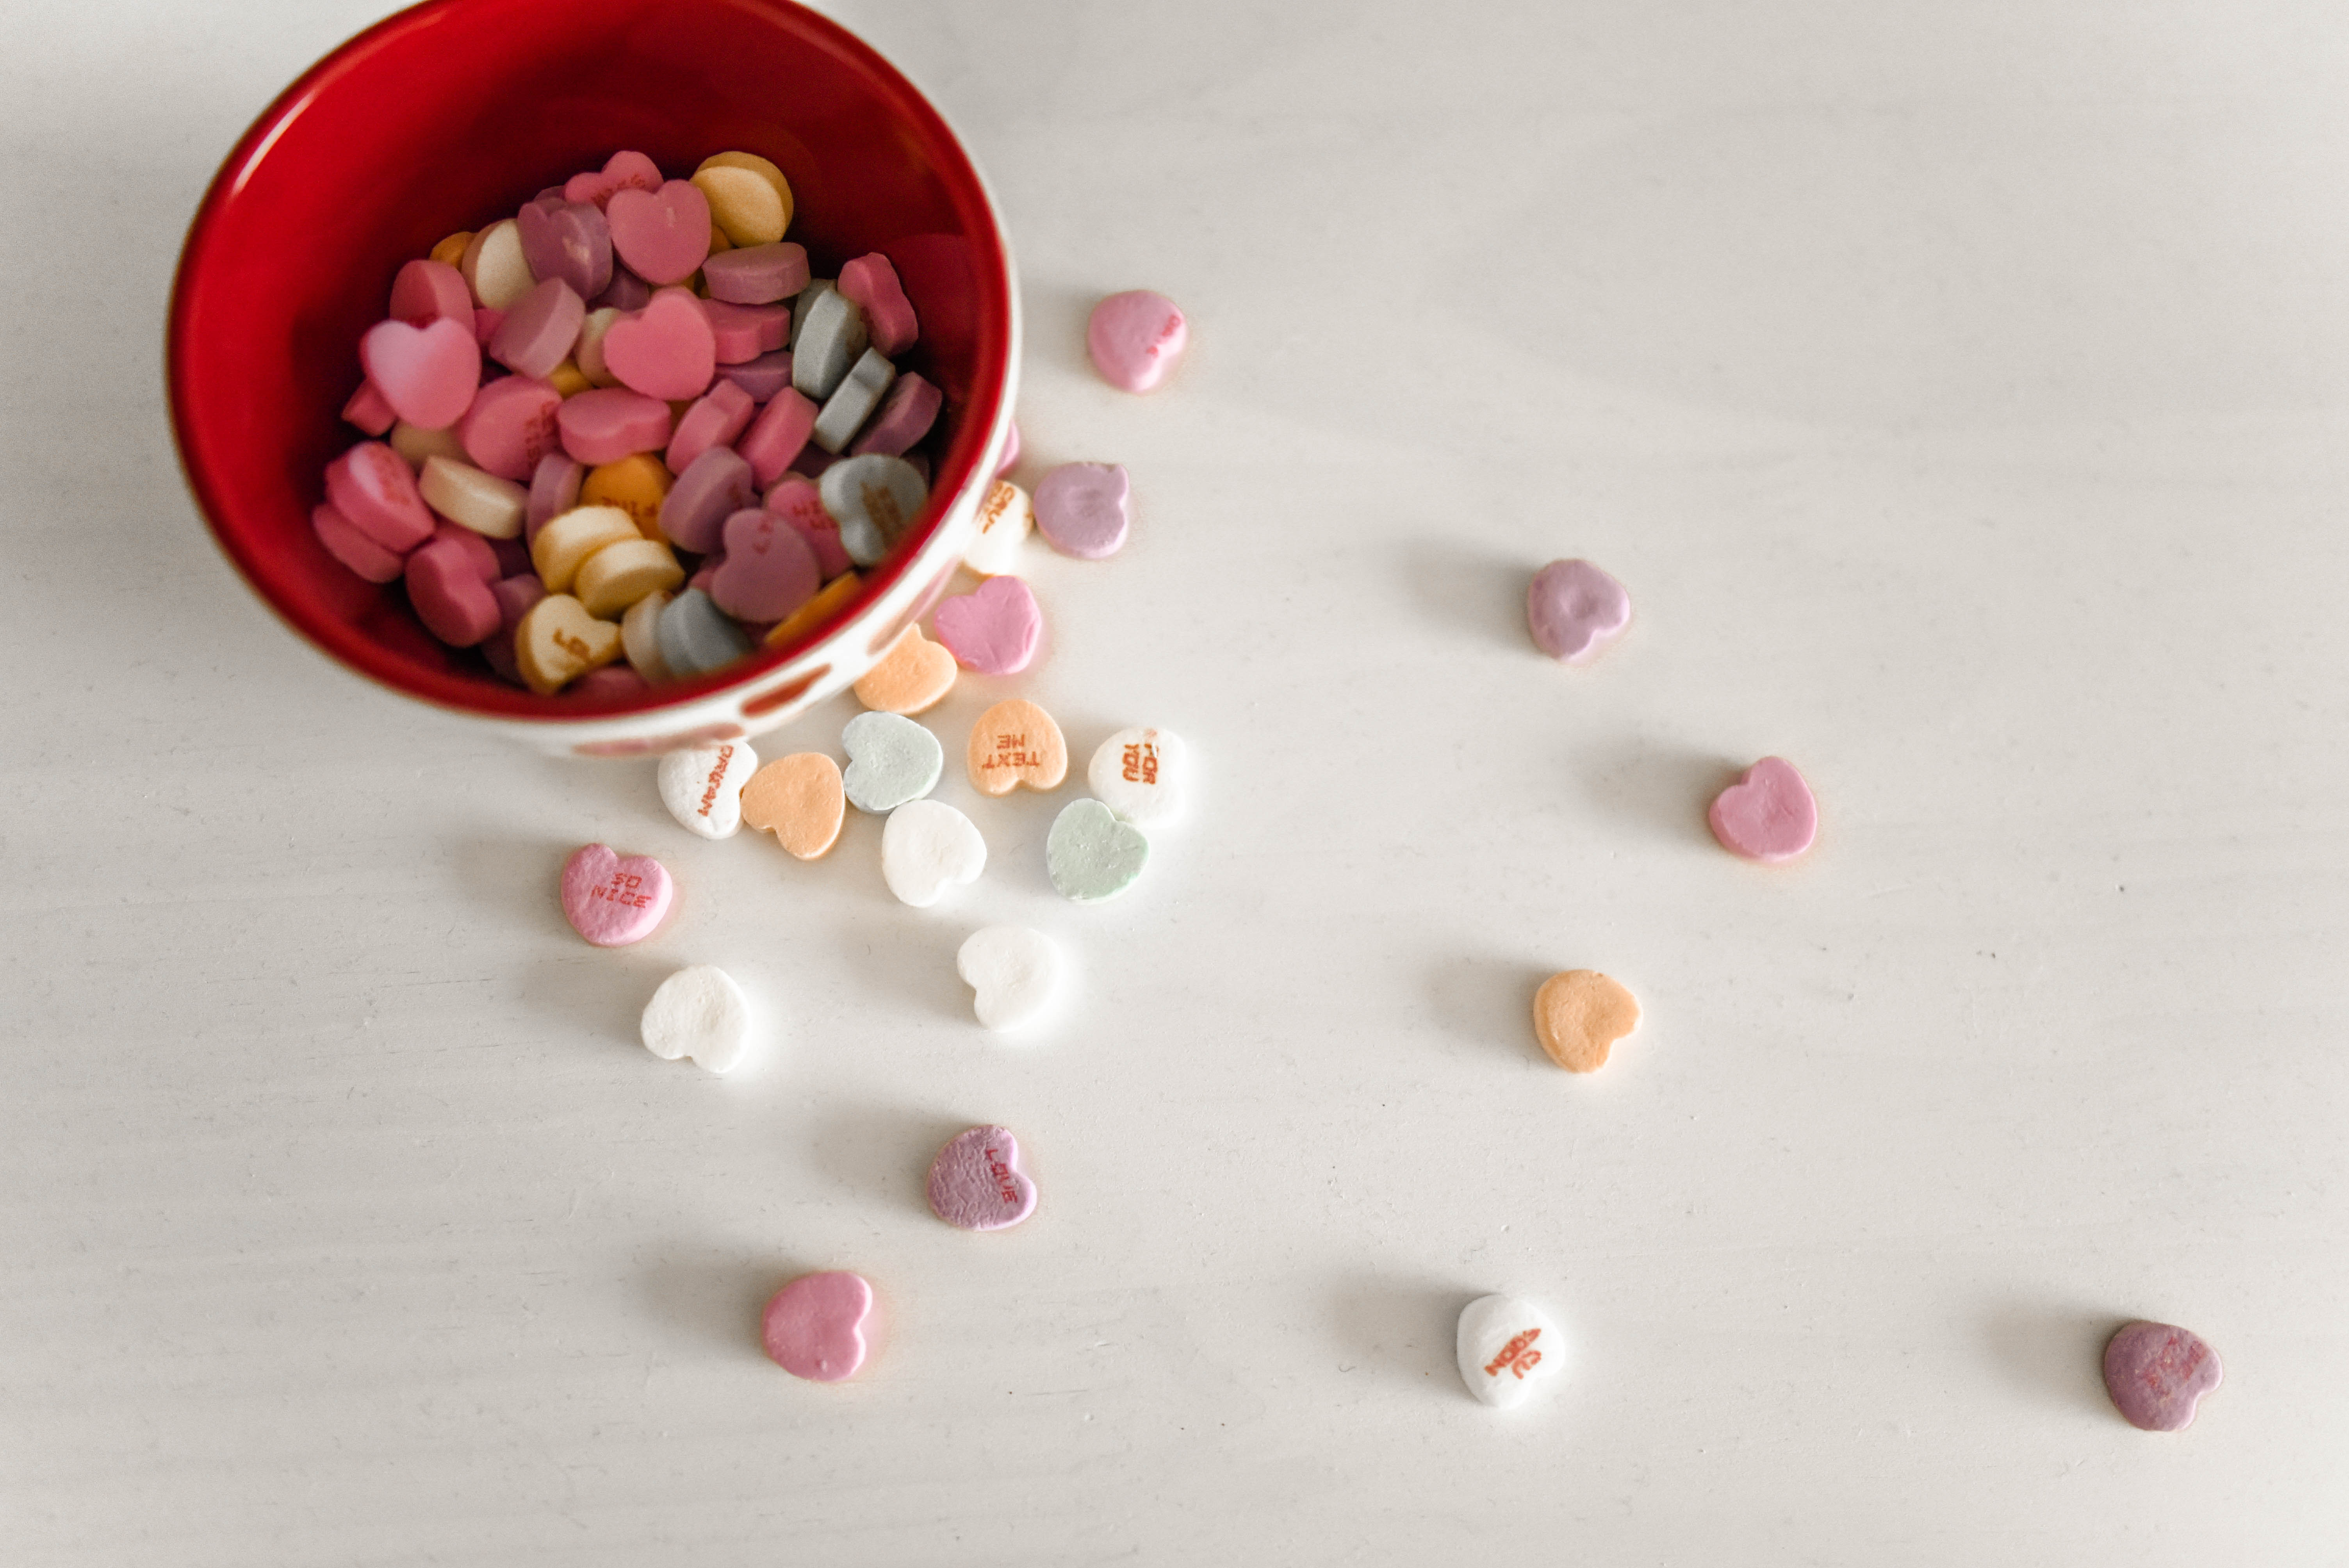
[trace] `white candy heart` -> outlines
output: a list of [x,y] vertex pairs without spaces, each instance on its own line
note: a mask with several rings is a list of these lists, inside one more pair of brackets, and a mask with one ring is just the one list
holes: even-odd
[[957,974],[975,990],[974,1007],[978,1022],[990,1030],[1009,1030],[1032,1019],[1050,1003],[1060,981],[1061,961],[1058,947],[1050,938],[1033,929],[995,925],[975,933],[962,944],[957,956]]
[[741,824],[740,792],[760,764],[750,746],[738,741],[671,751],[663,757],[657,768],[657,788],[664,804],[675,819],[688,830],[709,840],[722,840],[734,834]]
[[882,851],[884,878],[894,895],[908,905],[926,908],[936,903],[948,886],[974,882],[986,865],[986,842],[974,824],[957,809],[933,799],[916,799],[901,805],[890,813],[884,830]]
[[1532,1394],[1537,1384],[1553,1378],[1563,1369],[1566,1346],[1555,1324],[1537,1306],[1521,1298],[1494,1294],[1478,1299],[1464,1309],[1458,1322],[1456,1345],[1459,1371],[1471,1392],[1485,1405],[1505,1408],[1519,1405]]
[[1144,828],[1156,828],[1179,818],[1184,805],[1186,748],[1180,737],[1168,730],[1135,727],[1115,733],[1095,751],[1088,768],[1088,783],[1093,796],[1126,820]]
[[746,1052],[750,1027],[748,999],[726,971],[711,965],[696,965],[677,971],[662,983],[644,1010],[639,1026],[644,1045],[655,1055],[669,1061],[687,1056],[711,1073],[725,1074],[740,1064]]
[[1014,573],[1022,558],[1022,547],[1034,528],[1033,505],[1028,493],[1008,480],[999,480],[989,491],[980,509],[978,530],[966,549],[964,562],[972,571],[985,577]]

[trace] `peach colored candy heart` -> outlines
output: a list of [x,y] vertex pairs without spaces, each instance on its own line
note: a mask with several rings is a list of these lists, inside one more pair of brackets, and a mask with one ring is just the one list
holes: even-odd
[[967,754],[968,773],[974,786],[988,796],[1004,796],[1020,784],[1046,792],[1061,785],[1068,769],[1066,744],[1058,725],[1041,707],[1025,699],[1009,699],[988,708],[973,727]]
[[641,311],[616,319],[602,340],[604,364],[623,385],[646,396],[669,401],[698,397],[708,388],[716,369],[716,343],[708,316],[695,294],[682,288],[665,288],[656,293]]
[[575,851],[563,869],[560,894],[566,919],[592,944],[609,947],[631,944],[650,934],[668,911],[673,896],[673,882],[666,868],[651,857],[620,857],[607,846],[595,842]]
[[1707,817],[1716,841],[1735,855],[1766,863],[1783,862],[1798,857],[1813,846],[1817,828],[1816,802],[1806,780],[1789,761],[1768,756],[1749,768],[1740,779],[1714,799]]
[[744,786],[740,797],[741,820],[755,831],[772,831],[786,851],[802,861],[823,857],[836,842],[845,817],[845,796],[841,769],[830,756],[821,753],[801,753],[779,758],[761,767]]
[[947,696],[957,679],[957,662],[947,649],[924,638],[918,626],[909,625],[885,657],[853,686],[855,696],[868,709],[909,716],[926,712]]
[[792,1375],[813,1381],[839,1381],[854,1374],[864,1363],[867,1348],[863,1328],[874,1299],[869,1283],[854,1273],[837,1271],[806,1274],[788,1284],[771,1299],[761,1317],[762,1346],[771,1358]]
[[1613,1043],[1635,1031],[1641,1016],[1638,1000],[1619,983],[1596,971],[1578,970],[1554,975],[1538,988],[1534,1004],[1534,1028],[1544,1051],[1559,1066],[1576,1073],[1594,1071],[1607,1061]]

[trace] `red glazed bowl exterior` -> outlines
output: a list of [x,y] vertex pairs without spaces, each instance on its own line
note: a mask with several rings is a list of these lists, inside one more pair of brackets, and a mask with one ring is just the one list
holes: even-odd
[[[1019,362],[1018,298],[1008,242],[980,174],[938,112],[879,55],[832,22],[786,0],[429,0],[351,39],[303,76],[249,129],[215,178],[192,222],[173,290],[166,369],[175,434],[190,485],[221,546],[263,599],[294,629],[355,672],[403,695],[494,723],[543,748],[595,755],[646,752],[768,730],[862,676],[950,581],[1008,437]],[[338,415],[360,378],[356,344],[382,314],[395,271],[451,232],[512,213],[535,193],[626,147],[643,151],[676,178],[716,150],[752,150],[781,167],[796,197],[791,238],[805,245],[818,276],[870,250],[890,256],[918,314],[923,339],[907,362],[945,391],[947,438],[924,516],[886,562],[867,573],[848,614],[817,635],[631,700],[538,695],[497,682],[473,655],[443,647],[416,620],[399,586],[367,584],[326,554],[308,525],[326,460],[359,437]]]

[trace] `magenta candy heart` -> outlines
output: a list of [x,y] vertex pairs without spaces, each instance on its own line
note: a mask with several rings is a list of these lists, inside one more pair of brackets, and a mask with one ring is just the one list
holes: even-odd
[[778,622],[814,596],[823,581],[816,554],[804,537],[783,518],[765,510],[739,510],[724,521],[721,563],[705,590],[719,607],[740,620],[755,623]]
[[1055,468],[1038,483],[1032,500],[1037,529],[1061,553],[1089,560],[1106,558],[1121,548],[1127,535],[1130,481],[1122,465],[1071,463]]
[[641,311],[615,318],[602,343],[605,366],[624,386],[666,402],[698,397],[709,385],[716,367],[716,341],[700,301],[688,290],[667,287],[657,292]]
[[1785,759],[1770,756],[1751,766],[1738,781],[1717,796],[1709,810],[1709,823],[1718,841],[1735,855],[1764,862],[1785,862],[1809,850],[1817,831],[1817,811],[1815,797],[1798,771]]
[[1566,560],[1550,562],[1537,573],[1527,592],[1528,627],[1535,642],[1547,654],[1571,665],[1589,663],[1622,634],[1630,621],[1630,599],[1620,583],[1586,560]]
[[964,666],[992,675],[1014,674],[1025,668],[1033,657],[1042,629],[1040,612],[1028,585],[1016,575],[991,576],[972,594],[945,599],[936,609],[933,623],[938,639]]
[[2109,1396],[2119,1411],[2132,1425],[2152,1431],[2179,1431],[2192,1423],[2201,1397],[2219,1387],[2224,1373],[2214,1348],[2194,1333],[2178,1326],[2142,1321],[2125,1326],[2109,1340],[2103,1357],[2103,1374]]
[[413,472],[400,456],[385,443],[371,441],[356,444],[327,465],[325,477],[328,501],[347,522],[389,552],[401,555],[423,542],[434,531],[435,519],[421,499]]
[[576,851],[563,868],[560,896],[564,913],[574,928],[591,944],[606,947],[631,944],[649,935],[667,912],[673,894],[673,882],[664,865],[650,857],[621,857],[605,845],[594,842]]
[[466,413],[481,380],[481,356],[470,319],[462,323],[442,317],[419,327],[397,320],[387,320],[369,329],[360,342],[360,356],[368,379],[400,418],[422,429],[444,429]]
[[711,219],[706,195],[688,181],[673,179],[653,192],[631,187],[616,190],[604,208],[613,248],[627,268],[655,285],[679,284],[699,268],[709,253]]
[[804,290],[810,280],[810,270],[804,248],[795,242],[778,242],[737,248],[709,256],[702,266],[711,299],[744,304],[770,304],[786,299]]
[[435,541],[418,549],[408,557],[405,567],[406,590],[419,619],[433,635],[450,646],[468,647],[480,644],[499,629],[502,618],[499,602],[474,561],[453,541]]
[[935,1159],[927,1181],[927,1197],[933,1212],[944,1222],[968,1231],[988,1231],[1007,1228],[1028,1219],[1036,1206],[1037,1191],[1031,1179],[1019,1168],[1019,1151],[1016,1136],[1000,1125],[972,1128],[951,1140]]
[[524,260],[533,276],[543,283],[560,278],[584,301],[596,297],[612,281],[613,255],[608,226],[602,211],[591,202],[561,201],[553,205],[533,201],[517,213],[517,231]]
[[572,176],[561,190],[564,200],[574,202],[588,202],[602,208],[618,190],[632,189],[648,192],[659,191],[664,181],[657,166],[647,155],[632,150],[621,150],[612,155],[600,172],[585,172]]
[[1187,324],[1182,312],[1169,299],[1150,291],[1133,291],[1110,296],[1098,303],[1088,322],[1087,349],[1098,371],[1112,384],[1130,392],[1146,392],[1156,387],[1179,360],[1187,344]]
[[313,509],[312,526],[320,542],[330,554],[362,578],[374,583],[387,583],[401,576],[404,569],[403,557],[385,548],[348,521],[331,503],[322,503]]
[[472,462],[486,472],[518,483],[530,480],[538,463],[549,453],[560,449],[559,421],[564,399],[544,381],[516,376],[497,379],[481,387],[457,429],[459,439]]
[[600,387],[580,392],[564,400],[557,415],[559,437],[564,453],[583,465],[602,465],[640,452],[658,452],[670,439],[671,415],[667,402],[623,387]]
[[735,383],[722,378],[713,381],[709,390],[678,419],[663,459],[672,473],[682,473],[699,455],[714,446],[730,445],[740,437],[758,410],[751,396]]
[[874,1301],[870,1284],[854,1273],[836,1271],[805,1275],[788,1284],[771,1299],[762,1315],[762,1344],[769,1357],[792,1375],[814,1381],[838,1381],[852,1376],[862,1365],[867,1351],[863,1328]]
[[488,346],[489,356],[520,376],[543,379],[569,356],[579,335],[586,309],[583,298],[561,278],[549,278],[533,285],[505,315]]
[[495,544],[482,535],[454,522],[442,520],[436,522],[434,534],[422,549],[444,545],[457,552],[467,565],[486,583],[493,583],[507,573]]

